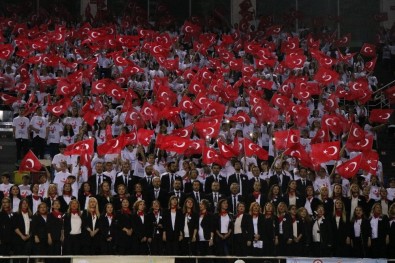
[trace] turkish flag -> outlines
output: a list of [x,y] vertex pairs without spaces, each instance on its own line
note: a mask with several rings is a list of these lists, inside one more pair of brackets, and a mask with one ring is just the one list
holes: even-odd
[[358,141],[352,141],[348,140],[346,144],[346,148],[350,151],[359,151],[364,152],[369,151],[372,149],[373,143],[373,136],[371,135],[366,135],[368,136],[364,136],[364,138]]
[[98,146],[97,147],[97,151],[98,155],[102,156],[106,154],[119,154],[122,150],[124,146],[124,140],[123,142],[124,137],[122,136],[117,136],[119,137],[108,140],[102,144]]
[[77,142],[73,144],[68,145],[65,150],[64,154],[67,155],[79,155],[83,152],[81,151],[86,151],[88,154],[93,155],[94,151],[94,138],[91,138],[89,139]]
[[394,104],[395,102],[395,86],[393,86],[389,88],[384,91],[384,93],[391,104]]
[[299,143],[297,144],[291,148],[289,148],[284,151],[284,155],[292,156],[300,160],[302,166],[313,168],[313,165],[310,157],[306,151],[304,146]]
[[310,115],[310,109],[305,106],[304,106],[296,104],[292,105],[289,105],[286,112],[287,113],[292,115],[295,123],[296,123],[298,127],[305,127],[307,124],[308,118]]
[[300,130],[291,129],[286,131],[288,131],[288,134],[286,140],[286,148],[292,148],[298,144],[300,143]]
[[353,122],[350,128],[348,139],[347,141],[350,142],[357,142],[363,140],[365,137],[365,132],[358,124],[354,123]]
[[375,57],[376,55],[376,46],[374,44],[364,43],[360,51],[360,55],[361,54],[367,57]]
[[47,111],[58,117],[64,114],[68,109],[71,106],[72,102],[70,98],[68,97],[66,97],[58,101],[57,102],[47,106]]
[[285,66],[288,68],[292,69],[299,68],[303,68],[304,64],[306,61],[306,57],[305,55],[301,55],[297,54],[295,55],[287,54],[285,60]]
[[119,86],[114,82],[112,82],[108,84],[110,85],[106,85],[105,91],[106,95],[111,97],[118,101],[119,101],[124,98],[125,98],[125,91]]
[[377,55],[376,57],[369,61],[365,63],[364,68],[365,70],[369,72],[373,72],[375,68],[377,60]]
[[243,144],[245,155],[248,157],[252,157],[250,156],[256,155],[257,157],[258,158],[262,160],[268,160],[268,152],[262,148],[258,145],[253,142],[249,139],[248,138],[244,138],[243,140]]
[[135,109],[133,108],[132,110],[127,112],[125,115],[125,123],[129,125],[134,125],[138,128],[143,127],[145,123],[142,117],[139,112]]
[[195,129],[197,132],[200,138],[206,139],[211,138],[215,138],[218,136],[220,129],[220,122],[218,121],[214,122],[210,121],[200,121],[195,123]]
[[164,102],[167,106],[171,106],[172,105],[176,102],[177,98],[175,93],[172,91],[171,91],[169,87],[164,85],[161,85],[155,93],[157,101]]
[[95,121],[100,114],[100,113],[97,112],[91,109],[90,109],[88,110],[87,110],[83,116],[83,119],[91,126],[93,126]]
[[206,105],[206,107],[204,111],[204,114],[207,116],[223,116],[225,111],[225,105],[221,103],[213,101],[209,101],[208,105]]
[[190,144],[188,149],[186,150],[184,154],[185,156],[189,156],[197,154],[198,155],[202,154],[203,148],[205,144],[205,140],[201,139],[199,140],[192,140]]
[[29,150],[22,160],[19,167],[19,171],[31,171],[33,172],[40,171],[42,167],[42,165],[39,160],[34,153],[30,150]]
[[369,121],[372,123],[387,123],[392,114],[394,110],[392,109],[374,109],[370,112]]
[[277,150],[282,150],[286,149],[287,141],[289,133],[289,130],[283,130],[279,131],[275,131],[274,134],[274,145]]
[[158,112],[157,108],[149,103],[150,102],[145,101],[140,111],[141,116],[144,121],[157,121],[158,115],[159,112]]
[[137,139],[138,143],[144,145],[144,146],[148,146],[150,144],[152,136],[154,135],[154,130],[150,130],[141,128],[137,131]]
[[321,122],[321,126],[322,128],[326,128],[330,131],[337,135],[339,135],[343,132],[344,126],[344,124],[341,118],[339,118],[339,116],[335,114],[325,114],[322,118]]
[[179,103],[179,106],[181,110],[193,116],[197,116],[200,113],[201,109],[195,106],[194,102],[188,97],[189,96],[184,95]]
[[290,102],[289,98],[286,98],[288,97],[276,93],[276,94],[273,95],[270,102],[272,105],[277,106],[280,110],[282,112],[284,111]]
[[18,100],[18,98],[4,93],[0,93],[0,96],[5,105],[11,105]]
[[225,143],[220,140],[218,140],[218,147],[221,154],[223,156],[226,158],[231,158],[237,156],[238,156],[239,153],[230,145],[225,144]]
[[339,107],[338,104],[339,98],[337,97],[335,93],[332,93],[327,99],[325,102],[324,109],[329,112],[335,112],[338,108]]
[[70,96],[74,96],[81,92],[81,88],[82,84],[81,82],[75,82],[68,79],[60,79],[57,84],[56,95]]
[[349,44],[351,40],[351,33],[349,33],[339,39],[335,41],[335,46],[340,47],[345,47],[349,46]]
[[317,71],[317,72],[314,77],[314,80],[324,85],[326,85],[330,83],[337,83],[337,82],[339,78],[339,74],[335,71],[322,67]]
[[376,175],[377,173],[378,166],[379,156],[377,152],[373,150],[371,150],[364,152],[362,155],[361,169],[362,169],[372,174],[372,175]]
[[203,147],[203,155],[202,162],[205,164],[209,164],[216,163],[224,167],[227,162],[227,159],[219,154],[217,151],[212,148],[208,147]]
[[194,124],[192,124],[188,126],[183,128],[175,129],[173,130],[171,134],[177,136],[184,138],[189,138],[191,137],[194,126]]
[[8,60],[10,58],[14,51],[14,47],[10,44],[0,44],[0,59],[4,60]]
[[325,142],[311,145],[311,157],[315,163],[323,163],[327,162],[331,160],[337,160],[340,158],[340,154],[339,156],[341,146],[340,145],[340,141],[336,141],[332,142]]
[[137,143],[137,132],[134,130],[126,134],[123,134],[124,139],[123,143],[124,141],[124,146],[131,145],[137,145],[138,141]]
[[197,77],[196,77],[194,78],[193,78],[188,86],[188,91],[196,95],[197,95],[205,91],[206,91],[206,89],[205,87]]
[[161,139],[161,143],[159,148],[164,150],[169,151],[175,152],[179,154],[183,154],[189,147],[191,143],[190,139],[184,138],[177,136],[171,135],[167,135],[169,136],[162,136],[165,137]]
[[111,84],[112,80],[110,79],[103,78],[103,79],[96,81],[95,81],[92,83],[91,94],[102,94],[106,92],[108,86]]
[[235,115],[228,119],[231,121],[233,121],[239,123],[244,123],[248,124],[252,121],[251,120],[249,116],[246,112],[242,111],[241,112]]
[[355,176],[359,170],[361,166],[362,160],[362,154],[360,154],[355,157],[337,166],[337,173],[341,175],[343,177],[347,179],[349,179]]

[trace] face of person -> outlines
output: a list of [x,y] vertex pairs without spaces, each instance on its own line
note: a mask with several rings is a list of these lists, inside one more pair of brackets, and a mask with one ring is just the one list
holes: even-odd
[[153,173],[153,167],[152,166],[148,166],[145,168],[146,174],[147,176],[151,176]]
[[228,209],[228,203],[226,200],[222,202],[221,205],[221,209],[226,210]]
[[238,213],[244,213],[245,212],[245,208],[244,204],[240,203],[239,204],[237,208]]
[[343,204],[340,200],[336,200],[335,203],[335,209],[342,209],[343,208]]
[[111,214],[113,213],[113,206],[110,204],[109,203],[106,207],[106,213]]
[[90,197],[88,204],[90,208],[96,208],[97,202],[95,199],[91,198]]
[[321,206],[318,207],[316,213],[317,211],[317,216],[320,217],[322,217],[324,214],[324,208]]
[[252,169],[252,173],[254,177],[259,177],[260,173],[260,171],[258,167],[253,167]]
[[144,211],[145,209],[145,202],[140,202],[138,206],[138,210],[140,211]]
[[160,178],[156,177],[155,177],[152,182],[152,183],[154,187],[155,188],[159,188],[160,186]]
[[254,204],[252,208],[252,212],[255,213],[259,213],[260,208],[258,204]]
[[102,188],[104,192],[108,192],[110,190],[110,186],[107,182],[103,182],[102,187]]
[[74,210],[78,209],[78,203],[76,201],[72,200],[70,203],[70,207],[73,211]]
[[186,202],[186,207],[188,208],[192,208],[193,206],[193,201],[190,199],[189,198]]
[[41,203],[43,204],[40,204],[38,208],[38,212],[41,214],[46,214],[47,212],[47,205],[46,207],[45,203]]
[[218,192],[220,187],[218,182],[214,181],[212,184],[212,191],[214,192]]
[[122,170],[124,174],[125,172],[125,174],[129,172],[130,170],[130,164],[127,162],[123,162],[122,165]]
[[127,209],[125,208],[129,208],[129,201],[127,199],[123,199],[121,204],[122,208]]
[[181,189],[181,181],[179,180],[175,180],[173,184],[173,188],[178,191],[179,190]]
[[160,206],[160,205],[158,201],[154,201],[152,206],[153,210],[159,210]]
[[100,174],[103,172],[103,164],[102,163],[98,163],[95,165],[96,171],[99,175]]
[[198,182],[193,182],[192,189],[193,187],[193,191],[198,192],[200,189],[200,183]]
[[359,217],[361,217],[363,213],[363,211],[361,207],[356,207],[355,210],[355,215]]
[[170,203],[172,207],[176,207],[178,204],[178,199],[176,198],[172,198],[170,202]]
[[220,167],[218,165],[214,165],[212,168],[212,172],[214,175],[218,175],[220,171]]

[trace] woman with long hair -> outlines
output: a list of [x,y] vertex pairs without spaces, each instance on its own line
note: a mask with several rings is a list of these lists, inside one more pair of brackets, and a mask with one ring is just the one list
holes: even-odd
[[274,205],[274,209],[276,210],[278,205],[280,202],[284,202],[284,200],[281,193],[281,189],[280,189],[279,185],[275,184],[271,186],[268,193],[268,197],[267,201],[272,203]]
[[82,220],[82,234],[83,242],[81,250],[84,255],[97,255],[100,251],[100,247],[99,232],[100,230],[98,226],[98,221],[100,217],[97,198],[90,197],[88,203],[88,208],[82,212],[81,218]]
[[48,217],[48,209],[46,203],[41,202],[37,208],[37,212],[33,215],[31,224],[32,232],[32,236],[34,241],[33,250],[34,255],[48,255],[49,251],[48,246],[50,246],[48,236],[49,238]]
[[372,208],[369,220],[371,228],[371,233],[370,256],[372,258],[386,258],[387,246],[389,242],[389,221],[387,216],[382,214],[382,208],[380,203],[375,203]]
[[31,225],[32,213],[29,207],[28,201],[25,199],[21,199],[19,206],[18,212],[14,214],[12,220],[12,224],[14,228],[13,245],[15,255],[31,255],[32,237],[32,229]]
[[58,197],[59,202],[60,200],[61,206],[61,211],[64,212],[66,211],[69,206],[71,200],[72,200],[76,199],[75,195],[74,197],[72,191],[72,187],[70,183],[65,183],[63,186],[62,195]]
[[284,202],[280,202],[278,205],[277,209],[278,231],[278,238],[277,255],[287,256],[288,247],[292,242],[293,238],[292,231],[292,220],[289,214],[288,215],[288,210],[287,206]]
[[117,187],[116,191],[116,195],[114,195],[112,202],[115,211],[117,211],[121,209],[123,199],[128,199],[129,203],[132,203],[126,187],[124,184],[119,184]]
[[393,203],[389,208],[388,212],[389,216],[389,240],[387,257],[390,258],[395,258],[395,203]]
[[350,237],[349,236],[349,223],[347,219],[345,207],[344,202],[340,199],[336,199],[334,202],[334,208],[332,218],[332,226],[334,238],[333,249],[333,255],[336,257],[345,257],[349,256]]
[[61,243],[62,243],[64,239],[63,222],[63,214],[60,209],[61,207],[59,200],[54,200],[52,203],[51,212],[47,215],[48,227],[48,234],[49,254],[52,255],[61,255],[62,247]]
[[364,211],[362,207],[357,206],[354,210],[350,224],[350,235],[351,243],[350,241],[351,247],[351,253],[352,257],[363,258],[367,257],[368,253],[368,245],[371,244],[371,229],[369,221],[364,215]]
[[200,214],[198,222],[198,231],[197,238],[198,242],[197,247],[197,255],[211,255],[213,251],[212,249],[214,244],[213,238],[214,238],[213,218],[212,214],[208,211],[210,204],[207,199],[202,199],[199,204],[199,212]]
[[9,197],[11,201],[12,212],[18,212],[20,207],[19,205],[22,198],[20,194],[20,190],[18,186],[16,185],[12,185],[9,192]]
[[267,202],[264,207],[263,213],[264,217],[263,235],[262,239],[263,243],[263,254],[266,256],[274,256],[275,254],[275,248],[278,244],[278,220],[275,214],[275,208],[272,202]]
[[97,196],[95,196],[97,200],[99,205],[99,210],[102,214],[105,204],[114,202],[113,201],[113,196],[112,196],[110,183],[108,181],[104,181],[100,186],[99,188],[99,192]]
[[4,255],[10,255],[12,251],[12,238],[11,238],[14,234],[14,229],[12,224],[12,220],[14,215],[12,211],[11,201],[9,197],[4,197],[1,202],[0,221],[0,227],[2,230],[0,233],[0,237],[2,253]]
[[163,216],[163,237],[162,239],[165,243],[166,251],[168,255],[178,255],[180,250],[180,242],[183,238],[183,234],[182,231],[184,226],[183,222],[184,216],[179,208],[178,200],[177,196],[171,196],[168,203],[168,209],[164,211]]
[[68,209],[64,216],[64,248],[63,246],[64,255],[80,255],[82,251],[81,252],[82,232],[82,221],[80,208],[79,203],[76,199],[70,201]]
[[181,251],[182,255],[196,255],[196,247],[197,233],[199,216],[194,210],[194,200],[190,197],[185,199],[183,207],[182,212],[184,216],[183,235],[183,239],[181,242]]
[[112,255],[116,254],[116,244],[115,242],[117,229],[116,222],[117,222],[115,217],[113,205],[111,203],[107,203],[104,208],[104,213],[100,216],[98,220],[99,236],[100,254],[105,255]]
[[221,256],[226,256],[230,255],[231,251],[232,242],[231,242],[233,227],[233,218],[232,214],[228,211],[228,207],[229,207],[227,199],[220,199],[217,206],[219,212],[214,214],[214,229],[215,233],[214,238],[216,250],[216,255]]
[[91,186],[89,182],[83,182],[81,186],[78,193],[78,199],[81,205],[81,210],[87,210],[89,205],[89,200],[92,196],[93,198],[93,193],[91,191]]
[[302,207],[297,210],[297,217],[299,221],[298,226],[300,227],[300,231],[301,237],[299,234],[298,239],[299,239],[296,246],[296,256],[309,257],[307,256],[311,255],[310,247],[312,240],[312,222],[311,218],[308,213],[307,209],[304,207]]

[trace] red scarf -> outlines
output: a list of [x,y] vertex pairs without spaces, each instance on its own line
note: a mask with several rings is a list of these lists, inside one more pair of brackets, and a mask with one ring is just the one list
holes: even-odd
[[72,209],[71,212],[71,214],[75,215],[79,213],[78,209]]
[[380,216],[380,214],[379,213],[375,213],[373,214],[374,218],[379,218]]
[[203,216],[204,217],[207,213],[207,211],[203,212],[201,212],[200,214],[201,218]]
[[90,213],[94,218],[96,215],[96,211],[90,211]]
[[37,201],[40,199],[40,196],[34,195],[32,195],[32,198]]
[[27,213],[28,211],[28,209],[26,208],[24,208],[20,210],[24,213]]
[[142,196],[142,194],[140,193],[136,193],[136,198],[141,198]]
[[221,211],[220,214],[220,216],[225,216],[229,213],[226,211]]
[[278,216],[278,222],[281,223],[283,221],[284,217],[285,216]]
[[84,195],[87,197],[91,196],[91,193],[89,192],[84,192]]
[[128,208],[124,208],[121,210],[122,214],[126,214],[130,215],[131,214],[131,210]]
[[253,212],[252,214],[254,218],[257,217],[258,217],[259,213],[260,212]]
[[59,219],[62,218],[62,213],[59,211],[54,211],[56,210],[52,211],[52,213],[54,217]]
[[106,216],[111,219],[113,218],[113,214],[111,213],[107,213]]
[[265,215],[266,218],[270,218],[272,215],[272,211],[267,211],[266,210]]
[[237,218],[238,218],[245,213],[238,213],[236,217]]
[[159,212],[160,211],[154,211],[154,215],[157,216],[158,216]]
[[341,211],[337,210],[335,212],[336,216],[341,217],[342,215],[342,211],[340,210]]
[[142,211],[138,211],[137,215],[138,213],[138,216],[143,216],[144,214],[144,212]]
[[292,223],[295,223],[296,221],[296,217],[294,216],[292,216]]
[[259,198],[260,192],[254,191],[253,194],[254,198],[257,199]]

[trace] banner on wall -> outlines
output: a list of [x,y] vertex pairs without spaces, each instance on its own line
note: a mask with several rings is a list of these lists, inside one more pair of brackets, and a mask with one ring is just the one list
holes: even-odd
[[123,263],[128,263],[132,262],[135,263],[174,263],[175,260],[174,257],[164,257],[142,256],[124,256],[120,257],[112,256],[96,256],[92,257],[77,257],[73,258],[73,263],[106,263],[110,262]]
[[287,258],[286,263],[387,263],[387,259],[378,259],[358,258],[324,258],[320,259],[314,258]]

